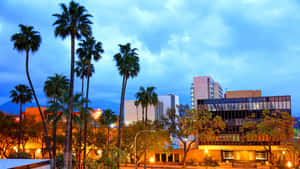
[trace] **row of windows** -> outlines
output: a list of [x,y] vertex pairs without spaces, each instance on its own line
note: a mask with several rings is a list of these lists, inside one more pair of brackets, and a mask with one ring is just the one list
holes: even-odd
[[[255,155],[256,160],[262,160],[264,161],[268,159],[268,156],[266,151],[257,151],[256,150]],[[222,157],[223,161],[230,160],[234,160],[234,152],[232,151],[223,151],[222,153]]]
[[226,103],[218,104],[220,103],[214,104],[205,104],[199,105],[199,108],[204,108],[208,110],[209,111],[221,111],[240,110],[255,110],[274,109],[291,109],[290,105],[290,101],[282,101],[278,102],[257,102],[239,103]]
[[179,162],[180,160],[179,154],[177,153],[172,153],[168,154],[164,153],[156,153],[155,156],[155,162]]
[[230,98],[224,99],[226,98],[220,99],[215,99],[213,100],[209,99],[203,100],[199,100],[199,104],[217,104],[234,103],[243,103],[260,102],[274,102],[289,101],[290,103],[291,97],[289,96],[271,96],[267,97],[261,97],[243,98]]

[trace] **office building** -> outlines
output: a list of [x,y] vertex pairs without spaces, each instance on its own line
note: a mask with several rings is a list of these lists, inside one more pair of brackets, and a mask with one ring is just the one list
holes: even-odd
[[[150,106],[149,104],[148,109],[148,120],[153,120],[151,121],[157,120],[161,120],[162,115],[163,116],[166,117],[168,109],[172,108],[176,109],[176,111],[179,115],[178,108],[175,106],[179,105],[179,97],[173,94],[169,94],[167,95],[162,95],[158,96],[158,103],[155,107],[152,105]],[[135,104],[135,100],[129,100],[125,101],[125,109],[124,118],[125,124],[129,124],[133,122],[138,120],[142,120],[142,109],[141,105],[137,106]]]
[[210,76],[200,76],[198,77],[194,77],[191,89],[191,108],[194,109],[197,103],[196,101],[200,99],[213,99],[222,98],[223,96],[223,90],[220,84],[212,79]]

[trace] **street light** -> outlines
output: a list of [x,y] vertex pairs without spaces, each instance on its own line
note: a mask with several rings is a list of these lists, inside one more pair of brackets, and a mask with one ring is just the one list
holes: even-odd
[[[136,169],[136,157],[137,153],[136,148],[136,140],[139,134],[143,132],[155,132],[155,130],[144,130],[137,132],[135,138],[135,147],[134,145],[135,151],[134,160],[135,162],[134,169]],[[145,163],[146,165],[146,162]]]

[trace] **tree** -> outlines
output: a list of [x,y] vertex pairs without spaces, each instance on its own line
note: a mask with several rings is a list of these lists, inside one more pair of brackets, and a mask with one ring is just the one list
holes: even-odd
[[[22,105],[28,102],[31,102],[32,100],[32,92],[29,88],[29,87],[23,84],[21,84],[19,85],[14,87],[14,89],[9,92],[11,93],[10,97],[12,100],[12,102],[20,105],[19,120],[19,125],[18,130],[19,128],[18,137],[18,151],[20,151],[21,138],[22,132],[22,125],[21,127],[22,121]],[[24,150],[24,147],[23,148]]]
[[[133,78],[137,76],[139,72],[140,68],[138,55],[136,52],[136,48],[131,49],[130,43],[128,43],[124,45],[119,45],[120,49],[120,52],[114,55],[114,59],[116,62],[116,66],[118,67],[119,73],[123,78],[122,85],[121,95],[120,104],[119,127],[118,125],[118,147],[120,150],[121,142],[121,129],[123,125],[124,104],[125,94],[126,87],[128,78]],[[119,169],[120,159],[120,153],[118,150],[118,157],[117,155],[118,162],[117,166]]]
[[[121,150],[126,153],[126,157],[130,156],[131,163],[135,162],[134,161],[134,157],[135,151],[134,147],[135,137],[137,133],[142,131],[145,130],[155,130],[155,132],[151,132],[151,134],[148,134],[147,141],[149,144],[147,145],[148,149],[151,149],[157,151],[167,151],[172,150],[170,146],[171,142],[168,131],[163,129],[163,127],[158,125],[155,123],[148,124],[147,128],[145,128],[144,122],[140,121],[137,121],[133,123],[122,129],[123,141],[127,143],[126,144],[122,144]],[[137,152],[137,163],[140,164],[142,160],[142,158],[141,158],[144,153],[145,145],[143,139],[144,141],[144,137],[145,132],[142,132],[137,138],[137,143],[138,143],[136,148]]]
[[[57,97],[61,97],[63,93],[63,91],[65,91],[68,89],[69,85],[69,81],[66,76],[62,75],[55,74],[54,76],[50,77],[45,81],[44,88],[44,92],[45,92],[47,97],[51,99],[55,104],[57,101]],[[53,143],[52,152],[53,158],[53,162],[55,165],[56,161],[56,136],[57,120],[53,120],[52,123],[52,127],[53,127],[52,131]],[[53,115],[54,119],[58,118],[58,110],[54,109],[52,112],[52,117]],[[53,164],[53,169],[55,169],[55,167]]]
[[18,143],[17,139],[18,137],[18,132],[16,129],[18,128],[18,124],[13,116],[7,115],[3,112],[0,111],[0,151],[0,158],[8,158],[8,157],[9,150],[13,148],[13,146],[17,145]]
[[106,152],[108,156],[109,153],[109,147],[110,141],[109,143],[110,131],[111,125],[112,125],[117,121],[117,117],[111,109],[107,109],[103,111],[102,115],[101,115],[99,120],[101,124],[103,124],[107,129],[107,148]]
[[37,51],[40,45],[41,41],[41,37],[38,31],[32,30],[35,29],[31,26],[27,26],[20,24],[19,26],[21,30],[21,33],[17,33],[12,36],[11,39],[14,43],[14,48],[19,51],[25,51],[26,53],[26,73],[28,81],[30,86],[36,103],[39,110],[42,121],[46,139],[47,149],[48,147],[49,158],[52,158],[51,153],[50,143],[49,141],[47,129],[43,113],[41,110],[39,102],[35,93],[35,92],[29,73],[29,52],[31,51],[32,53]]
[[87,11],[84,6],[81,6],[80,4],[70,0],[69,7],[64,4],[60,4],[62,10],[62,14],[54,14],[57,20],[54,22],[55,30],[55,37],[60,36],[64,40],[67,36],[71,36],[71,57],[70,80],[69,98],[68,107],[68,111],[69,115],[67,121],[66,135],[64,159],[64,168],[67,169],[72,168],[72,111],[73,113],[72,106],[73,97],[74,79],[74,73],[75,51],[75,38],[79,39],[83,36],[88,37],[91,33],[91,25],[92,23],[89,18],[92,17],[90,14],[87,14]]
[[196,143],[197,139],[200,142],[207,141],[207,140],[215,137],[220,131],[224,129],[226,125],[224,121],[218,116],[213,116],[211,112],[196,110],[187,110],[180,116],[177,114],[175,109],[169,109],[167,112],[167,117],[163,119],[165,125],[168,129],[171,135],[175,138],[179,139],[183,145],[184,155],[182,161],[183,164],[185,165],[187,155],[190,150],[192,145]]
[[262,114],[262,118],[255,117],[254,115],[251,115],[251,117],[248,117],[242,127],[242,130],[245,134],[245,141],[257,141],[261,142],[264,146],[264,147],[268,154],[268,159],[269,163],[273,165],[274,161],[272,153],[272,145],[280,144],[283,145],[289,142],[293,137],[293,130],[294,118],[292,118],[290,113],[282,111],[277,111],[263,110]]
[[[146,91],[144,87],[140,87],[140,91],[136,93],[136,99],[135,103],[139,104],[140,103],[142,107],[143,111],[144,112],[145,112],[145,119],[143,119],[145,124],[146,129],[147,128],[148,116],[148,106],[152,106],[150,105],[156,106],[158,103],[158,98],[156,93],[154,92],[155,88],[156,87],[147,87]],[[147,146],[145,146],[144,157],[144,163],[145,161],[144,168],[146,169],[146,160],[147,154],[146,152]],[[147,145],[147,133],[145,133],[145,145]],[[145,108],[145,111],[144,110]]]
[[[100,42],[95,42],[97,41],[93,38],[95,37],[88,37],[84,40],[83,40],[79,43],[79,47],[76,51],[79,57],[79,58],[86,61],[88,65],[88,70],[87,74],[88,74],[87,78],[86,95],[86,99],[88,99],[89,89],[89,84],[90,78],[92,74],[91,69],[91,61],[93,60],[97,61],[102,57],[101,55],[104,51],[102,48],[102,43]],[[85,168],[86,149],[87,128],[87,120],[85,116],[84,117],[84,145],[83,164],[83,168]],[[88,102],[86,102],[86,107],[88,107]]]
[[[88,64],[86,60],[80,58],[80,60],[78,61],[76,61],[76,69],[75,67],[76,76],[81,78],[80,79],[82,80],[81,91],[81,95],[84,96],[84,80],[88,75]],[[82,136],[82,127],[80,127],[79,132],[78,146],[77,155],[77,159],[79,168],[81,168],[81,154]],[[86,112],[82,112],[82,110],[80,113],[81,117],[80,117],[83,121],[85,116],[86,118]],[[90,71],[92,73],[94,72],[94,68],[93,64],[91,64]],[[82,107],[84,106],[83,104]]]

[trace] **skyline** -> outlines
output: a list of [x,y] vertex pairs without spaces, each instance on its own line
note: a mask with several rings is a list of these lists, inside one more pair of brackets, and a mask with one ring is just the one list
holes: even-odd
[[[300,16],[297,12],[300,6],[298,1],[289,1],[279,2],[275,4],[267,0],[234,2],[236,1],[195,2],[191,1],[187,4],[179,0],[142,2],[132,1],[127,2],[114,0],[109,2],[87,1],[77,1],[86,7],[89,13],[93,15],[93,33],[97,41],[102,41],[105,52],[102,59],[95,63],[95,73],[91,80],[90,94],[93,105],[101,104],[101,101],[107,101],[118,107],[120,101],[121,79],[112,56],[118,52],[118,44],[130,43],[137,48],[140,58],[141,70],[137,78],[129,81],[125,100],[132,100],[140,86],[156,86],[158,95],[164,95],[171,93],[178,95],[181,104],[190,104],[190,87],[194,76],[208,75],[220,83],[224,90],[262,90],[263,96],[292,95],[292,112],[294,116],[300,116],[300,106],[295,105],[300,101],[299,86],[300,81],[296,76],[300,71],[297,66],[299,62],[300,40],[299,36]],[[70,39],[63,40],[54,37],[54,29],[52,25],[55,19],[52,15],[60,10],[59,2],[67,3],[69,1],[29,1],[25,2],[15,1],[0,1],[0,34],[1,52],[0,75],[3,79],[0,83],[0,105],[10,100],[9,91],[16,85],[23,83],[27,84],[25,73],[25,54],[13,50],[13,43],[9,40],[13,34],[19,31],[18,24],[32,25],[41,33],[42,41],[40,48],[37,52],[30,56],[32,79],[40,100],[44,105],[47,100],[43,93],[42,88],[47,77],[57,73],[69,76]],[[75,89],[80,92],[80,80],[76,79]],[[170,84],[171,79],[175,82]]]

